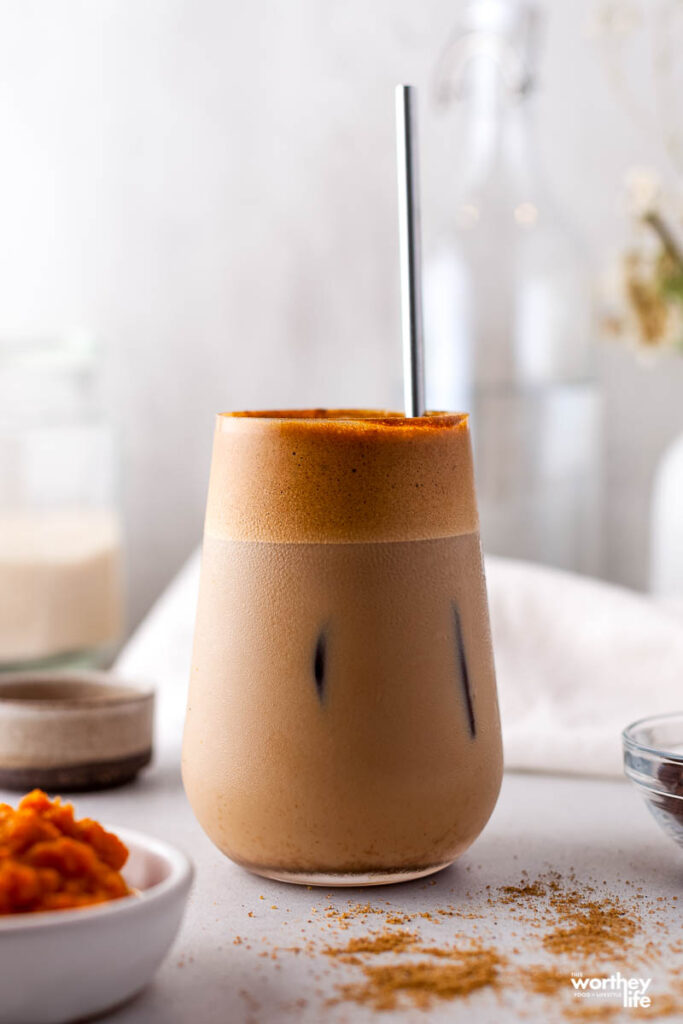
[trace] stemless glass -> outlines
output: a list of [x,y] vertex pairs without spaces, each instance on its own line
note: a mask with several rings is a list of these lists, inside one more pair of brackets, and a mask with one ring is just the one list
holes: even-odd
[[223,414],[217,420],[206,515],[200,592],[183,751],[183,784],[200,824],[223,853],[250,870],[275,879],[313,884],[352,885],[387,883],[424,876],[447,866],[468,847],[484,827],[496,802],[502,774],[502,750],[487,602],[480,547],[468,421],[465,414],[432,413],[415,419],[380,411],[310,410]]

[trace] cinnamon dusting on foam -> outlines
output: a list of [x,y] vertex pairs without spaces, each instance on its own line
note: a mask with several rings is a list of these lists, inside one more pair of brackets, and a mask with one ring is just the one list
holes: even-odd
[[341,429],[366,430],[375,427],[390,427],[395,429],[408,430],[442,429],[468,423],[468,414],[436,411],[428,411],[422,417],[410,418],[403,413],[387,410],[333,409],[318,408],[298,410],[234,411],[219,413],[219,418],[238,419],[276,420],[282,423],[288,423],[293,421],[297,423],[313,421],[314,427],[322,421],[334,424]]
[[346,543],[432,539],[475,532],[478,525],[467,414],[431,413],[412,419],[391,411],[310,409],[223,413],[217,419],[206,521],[206,535],[232,540],[290,543]]

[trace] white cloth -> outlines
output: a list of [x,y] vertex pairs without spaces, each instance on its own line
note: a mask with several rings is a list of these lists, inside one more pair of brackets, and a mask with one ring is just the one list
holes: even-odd
[[622,771],[621,731],[637,718],[683,709],[683,618],[672,608],[668,608],[643,595],[602,582],[553,569],[510,560],[489,558],[486,565],[503,729],[506,765],[511,768],[595,775],[620,775]]
[[[621,730],[638,717],[683,709],[683,617],[647,597],[598,581],[531,564],[489,557],[486,564],[507,768],[597,775],[621,775]],[[157,721],[159,742],[165,749],[180,747],[198,586],[199,558],[195,553],[167,589],[119,656],[116,669],[123,675],[153,680],[158,688]]]

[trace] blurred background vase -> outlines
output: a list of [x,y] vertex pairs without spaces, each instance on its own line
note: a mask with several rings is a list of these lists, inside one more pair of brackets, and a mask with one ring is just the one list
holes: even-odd
[[116,463],[112,430],[101,413],[97,358],[92,342],[83,337],[0,337],[0,665],[1,669],[51,664],[97,664],[107,660],[123,630],[122,547],[117,494]]
[[683,432],[666,450],[656,471],[653,490],[651,530],[651,571],[650,586],[653,593],[662,598],[683,601]]
[[593,371],[593,315],[589,269],[583,244],[547,190],[535,160],[532,116],[540,13],[533,5],[493,1],[466,6],[437,69],[437,99],[459,123],[458,176],[447,226],[428,257],[425,268],[425,313],[429,407],[437,409],[465,409],[471,412],[483,545],[489,553],[518,557],[587,573],[599,572],[599,394]]
[[[679,204],[667,203],[660,193],[656,179],[645,180],[642,174],[631,180],[632,192],[636,186],[641,207],[634,203],[636,215],[632,242],[622,255],[616,305],[608,322],[616,336],[625,338],[644,361],[680,359],[683,348],[683,218]],[[650,589],[657,597],[683,601],[683,432],[665,447],[653,474],[650,532]]]
[[[604,277],[601,326],[606,339],[618,342],[633,353],[642,371],[658,366],[675,380],[676,366],[683,353],[683,204],[679,183],[665,187],[653,168],[631,168],[626,178],[625,204],[628,215],[628,231],[626,241]],[[683,595],[683,436],[680,432],[665,444],[653,469],[650,508],[650,589],[657,597],[682,602]],[[653,385],[644,381],[644,392]]]

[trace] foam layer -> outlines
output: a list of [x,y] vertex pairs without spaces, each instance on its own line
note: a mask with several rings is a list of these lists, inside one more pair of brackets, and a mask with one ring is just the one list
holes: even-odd
[[465,414],[433,413],[411,420],[398,413],[355,410],[304,410],[232,413],[217,416],[205,527],[207,536],[267,542],[359,542],[431,539],[468,533],[478,529],[468,418]]

